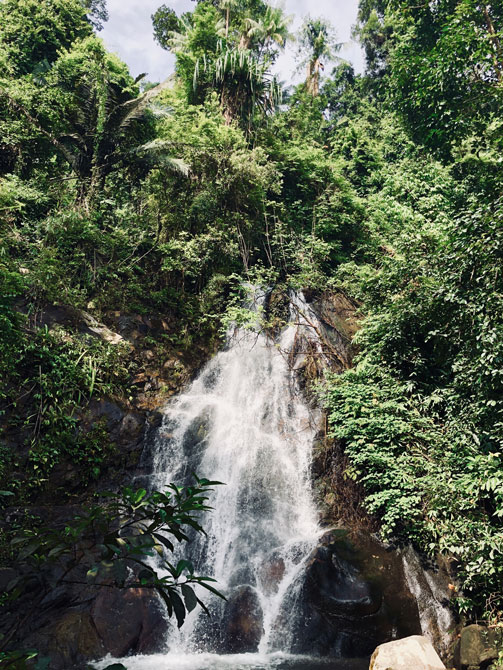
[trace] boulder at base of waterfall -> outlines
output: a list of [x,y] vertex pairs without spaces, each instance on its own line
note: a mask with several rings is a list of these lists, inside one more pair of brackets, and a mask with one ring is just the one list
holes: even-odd
[[44,631],[49,635],[47,653],[51,660],[51,668],[77,668],[86,667],[86,660],[104,655],[105,650],[89,613],[76,611],[68,611],[52,628]]
[[463,670],[474,668],[486,668],[489,663],[498,658],[499,651],[503,650],[503,628],[498,627],[489,628],[484,626],[473,624],[462,629],[460,637],[457,655],[459,659],[459,664]]
[[326,532],[306,562],[304,570],[281,607],[273,636],[280,643],[282,629],[289,629],[292,633],[292,653],[343,658],[369,657],[378,645],[398,637],[420,634],[421,630],[417,605],[407,586],[400,557],[394,552],[389,552],[376,540],[363,534],[349,534],[343,529]]
[[425,637],[417,635],[383,644],[377,648],[371,658],[369,670],[445,670],[445,667],[431,644]]
[[131,652],[142,653],[153,653],[159,651],[163,643],[165,632],[165,623],[158,599],[149,590],[132,588],[126,589],[120,589],[102,588],[93,604],[91,611],[92,621],[106,652],[119,657]]
[[283,558],[275,552],[274,554],[266,559],[261,567],[258,579],[262,590],[268,595],[274,594],[278,591],[279,585],[285,573],[285,563]]
[[223,637],[223,652],[228,653],[241,653],[256,652],[261,638],[264,632],[263,625],[263,613],[255,589],[247,584],[238,588],[230,597],[227,603],[221,629]]

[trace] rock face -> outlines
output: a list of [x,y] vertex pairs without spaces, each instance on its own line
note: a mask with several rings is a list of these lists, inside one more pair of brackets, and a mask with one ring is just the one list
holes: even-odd
[[84,659],[96,658],[103,654],[104,648],[89,613],[74,611],[68,611],[56,624],[53,628],[47,651],[51,661],[51,667],[73,667],[78,668]]
[[449,657],[453,631],[456,627],[456,622],[453,611],[449,604],[453,591],[448,587],[452,587],[448,566],[442,561],[431,565],[423,563],[417,553],[410,546],[399,551],[402,556],[407,583],[417,602],[420,616],[422,634],[427,637],[444,660]]
[[102,589],[92,606],[91,613],[94,626],[106,650],[114,656],[123,656],[133,649],[140,653],[146,653],[157,651],[162,640],[166,627],[161,610],[158,599],[146,590],[140,589]]
[[[326,534],[308,561],[302,587],[297,602],[302,603],[293,636],[295,653],[345,658],[370,656],[377,645],[395,638],[421,633],[417,604],[407,587],[400,559],[394,552],[388,552],[376,540],[362,535],[350,539],[345,531],[333,531]],[[291,617],[291,612],[284,612],[285,617]]]
[[375,651],[371,658],[369,670],[445,670],[445,667],[431,644],[425,637],[419,636],[412,636],[407,638],[402,639],[380,645]]
[[223,654],[252,653],[257,652],[260,641],[264,632],[263,623],[263,611],[255,588],[248,584],[241,584],[232,589],[227,595],[227,602],[219,600],[210,604],[210,617],[201,617],[197,620],[192,639],[204,640],[204,650],[212,653]]
[[78,670],[88,667],[88,661],[102,657],[109,653],[116,656],[122,656],[128,653],[155,653],[161,649],[164,639],[166,624],[158,600],[144,589],[124,589],[102,588],[97,595],[89,590],[76,593],[65,591],[60,594],[60,602],[49,603],[47,608],[41,607],[39,621],[42,625],[37,631],[31,634],[27,632],[24,639],[28,647],[38,648],[41,656],[50,658],[49,670]]
[[263,615],[256,591],[248,584],[237,589],[229,599],[225,611],[222,628],[222,651],[226,653],[239,653],[256,652],[261,638],[264,632],[262,623]]
[[469,670],[481,668],[486,668],[490,662],[496,660],[499,652],[503,650],[503,628],[489,628],[484,626],[473,624],[462,629],[456,653],[456,657],[457,665],[463,670]]

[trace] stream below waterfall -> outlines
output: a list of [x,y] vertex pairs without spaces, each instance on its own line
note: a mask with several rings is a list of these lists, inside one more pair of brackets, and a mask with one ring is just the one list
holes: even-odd
[[[229,334],[226,348],[209,361],[192,384],[164,409],[164,416],[152,450],[150,487],[161,491],[170,481],[182,486],[192,482],[192,474],[226,483],[215,488],[209,503],[214,509],[201,520],[207,536],[193,532],[190,543],[182,545],[179,558],[190,558],[197,573],[216,578],[218,589],[227,596],[226,602],[204,591],[197,593],[209,605],[210,618],[198,608],[189,614],[180,631],[168,620],[163,653],[119,659],[130,670],[222,670],[226,669],[367,670],[370,653],[380,641],[418,632],[417,605],[411,615],[410,593],[403,597],[394,611],[376,589],[376,579],[365,580],[347,557],[340,556],[332,535],[321,547],[320,542],[328,532],[319,525],[310,472],[314,439],[319,429],[320,415],[307,404],[287,359],[301,337],[312,337],[307,321],[298,315],[309,313],[309,325],[317,318],[301,296],[295,296],[294,324],[285,328],[275,342],[251,330],[236,329]],[[402,618],[415,620],[410,629],[400,628]],[[116,660],[108,658],[95,665],[100,670]]]

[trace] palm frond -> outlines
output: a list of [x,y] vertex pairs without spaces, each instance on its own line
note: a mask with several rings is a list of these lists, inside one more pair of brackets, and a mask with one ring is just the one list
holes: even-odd
[[173,76],[167,79],[138,97],[124,103],[117,108],[117,129],[120,131],[127,129],[133,121],[139,119],[145,112],[151,101],[163,91],[173,86]]
[[158,165],[162,165],[171,171],[186,177],[188,176],[190,169],[189,165],[181,159],[173,157],[169,153],[172,149],[172,143],[158,139],[156,139],[133,149],[134,153],[148,159]]

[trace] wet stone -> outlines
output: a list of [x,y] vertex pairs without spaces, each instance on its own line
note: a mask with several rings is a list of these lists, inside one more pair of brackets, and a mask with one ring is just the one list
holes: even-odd
[[[376,541],[364,536],[357,536],[350,541],[345,531],[331,531],[324,536],[307,561],[300,596],[297,600],[300,612],[287,622],[293,630],[293,652],[298,653],[313,653],[320,656],[347,657],[369,656],[379,644],[401,637],[421,632],[417,606],[407,586],[400,558],[392,552],[388,552]],[[283,622],[289,616],[285,607]]]
[[257,651],[259,643],[264,631],[263,626],[263,614],[257,594],[254,588],[248,585],[242,585],[229,598],[225,610],[222,622],[222,650],[226,653],[248,653]]

